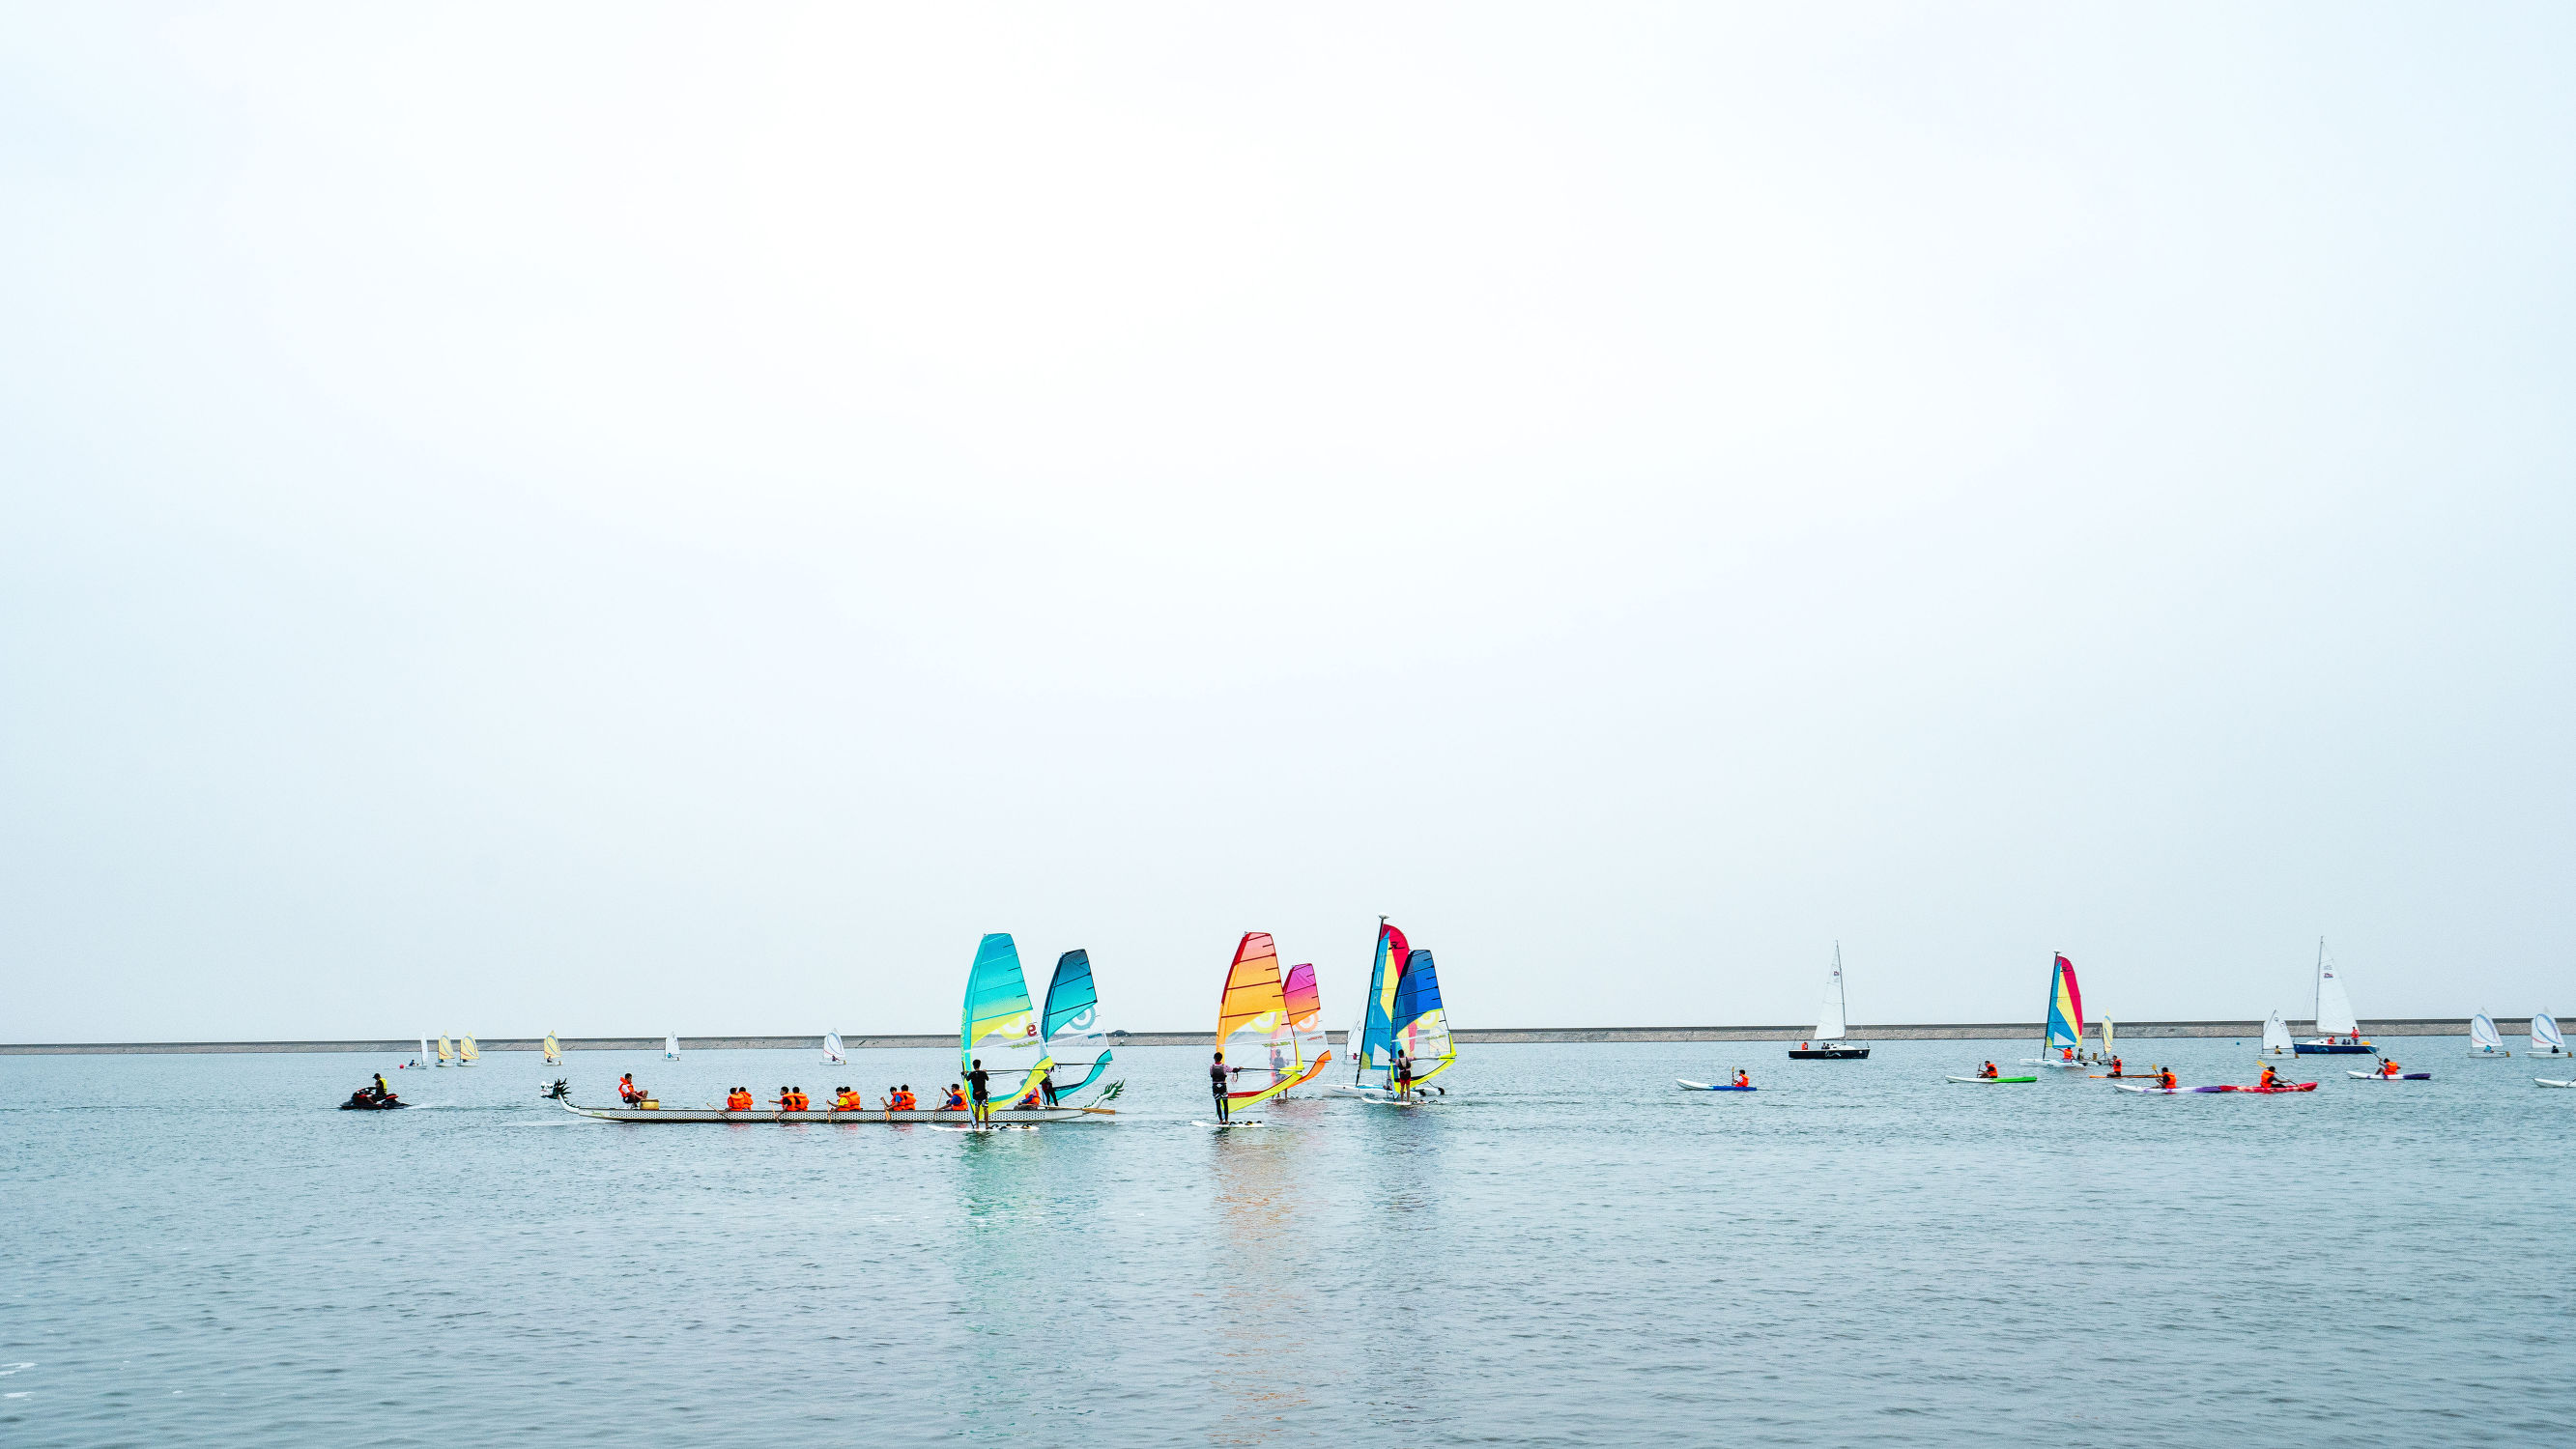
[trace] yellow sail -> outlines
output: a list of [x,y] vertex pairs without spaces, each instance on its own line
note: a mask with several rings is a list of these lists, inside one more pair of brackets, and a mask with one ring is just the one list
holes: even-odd
[[444,1033],[437,1038],[437,1063],[442,1066],[450,1064],[454,1058],[454,1051],[449,1038]]
[[459,1065],[470,1065],[479,1061],[479,1050],[474,1040],[469,1034],[461,1038],[458,1047]]
[[560,1064],[562,1060],[562,1051],[556,1034],[550,1031],[545,1036],[543,1044],[545,1061],[549,1064]]

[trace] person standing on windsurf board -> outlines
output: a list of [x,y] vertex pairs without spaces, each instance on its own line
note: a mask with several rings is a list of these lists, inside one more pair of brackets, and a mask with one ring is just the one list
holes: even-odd
[[973,1059],[971,1071],[966,1076],[973,1120],[979,1125],[988,1124],[990,1111],[989,1092],[989,1075],[979,1059]]
[[1230,1123],[1229,1077],[1231,1069],[1225,1065],[1223,1054],[1220,1049],[1214,1053],[1212,1064],[1209,1070],[1210,1083],[1219,1125]]

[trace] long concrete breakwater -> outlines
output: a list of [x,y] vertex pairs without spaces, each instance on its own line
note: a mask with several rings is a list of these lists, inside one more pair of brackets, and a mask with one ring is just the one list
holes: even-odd
[[[1811,1024],[1594,1028],[1462,1029],[1453,1034],[1461,1044],[1720,1042],[1796,1042],[1813,1036]],[[223,1053],[418,1053],[418,1038],[275,1041],[72,1043],[0,1043],[0,1055]],[[2042,1026],[2036,1022],[1855,1025],[1848,1037],[1863,1041],[1936,1040],[2008,1040],[2038,1037]],[[2123,1038],[2258,1038],[2264,1025],[2261,1020],[2115,1022],[2115,1031]],[[820,1034],[682,1037],[682,1050],[820,1050]],[[2372,1019],[2361,1023],[2364,1036],[2465,1036],[2469,1024],[2466,1018]],[[956,1045],[957,1034],[842,1034],[849,1049],[936,1048]],[[665,1043],[660,1037],[559,1038],[565,1051],[660,1051]],[[1145,1046],[1207,1046],[1212,1038],[1208,1032],[1113,1032],[1114,1044]],[[543,1038],[477,1039],[484,1052],[540,1051]],[[2287,1021],[2292,1036],[2314,1036],[2313,1022]],[[2510,1035],[2519,1018],[2498,1018]],[[1347,1032],[1330,1032],[1332,1043],[1345,1044]]]

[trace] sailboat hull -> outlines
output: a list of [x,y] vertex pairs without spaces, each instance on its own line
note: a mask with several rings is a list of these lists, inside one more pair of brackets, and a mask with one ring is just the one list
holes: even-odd
[[2294,1054],[2305,1055],[2313,1054],[2332,1055],[2377,1055],[2375,1047],[2365,1043],[2327,1042],[2304,1042],[2293,1045]]
[[1787,1054],[1791,1060],[1864,1060],[1870,1056],[1871,1050],[1870,1046],[1847,1043],[1832,1043],[1816,1047],[1791,1048]]
[[[857,1111],[810,1110],[798,1112],[761,1109],[742,1110],[669,1108],[651,1109],[584,1107],[564,1100],[564,1108],[576,1115],[603,1121],[646,1123],[703,1122],[863,1125],[972,1125],[973,1114],[967,1110]],[[1117,1114],[1110,1108],[1062,1107],[1033,1109],[995,1109],[986,1114],[988,1123],[1011,1126],[1095,1120]]]

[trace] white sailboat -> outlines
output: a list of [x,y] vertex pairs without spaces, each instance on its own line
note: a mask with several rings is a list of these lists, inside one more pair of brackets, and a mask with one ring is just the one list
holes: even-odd
[[2299,1054],[2375,1054],[2376,1048],[2360,1038],[2357,1020],[2344,984],[2325,952],[2325,943],[2321,936],[2318,950],[2315,1001],[2315,1027],[2320,1035],[2316,1040],[2297,1043],[2293,1049]]
[[678,1037],[674,1034],[666,1034],[665,1060],[678,1060],[680,1056],[680,1046]]
[[2491,1017],[2484,1013],[2475,1013],[2469,1021],[2470,1048],[2467,1054],[2470,1058],[2487,1059],[2506,1059],[2511,1055],[2503,1046],[2501,1035]]
[[428,1038],[421,1038],[419,1055],[412,1065],[417,1066],[427,1066],[435,1059]]
[[822,1041],[823,1062],[833,1064],[846,1064],[846,1055],[842,1039],[837,1032],[825,1032]]
[[1855,1060],[1868,1058],[1872,1049],[1869,1042],[1848,1040],[1847,1003],[1844,975],[1837,941],[1834,948],[1833,963],[1818,1014],[1819,1020],[1814,1037],[1789,1051],[1789,1058],[1800,1060]]
[[2285,1056],[2294,1054],[2294,1047],[2285,1023],[2278,1010],[2273,1010],[2264,1025],[2262,1055],[2269,1056]]
[[2529,1031],[2530,1039],[2530,1055],[2540,1057],[2566,1057],[2571,1055],[2558,1025],[2548,1013],[2536,1013],[2531,1020]]

